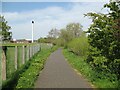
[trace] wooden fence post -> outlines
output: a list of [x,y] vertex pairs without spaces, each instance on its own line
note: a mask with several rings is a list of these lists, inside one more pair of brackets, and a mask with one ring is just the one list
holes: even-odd
[[30,45],[30,59],[32,55],[32,50]]
[[36,44],[36,48],[35,52],[37,53],[37,46]]
[[1,90],[2,86],[2,47],[0,45],[0,73],[1,71],[0,76],[0,90]]
[[32,58],[33,56],[33,45],[32,47]]
[[6,80],[6,55],[4,50],[2,50],[2,80]]
[[22,52],[22,64],[26,63],[25,62],[25,48],[23,44],[22,49],[23,49]]
[[27,47],[27,60],[29,60],[29,56],[30,58],[29,53],[29,46],[27,45],[26,49]]
[[18,55],[18,49],[16,45],[15,48],[15,68],[17,71],[17,67],[18,63],[17,65]]
[[32,46],[32,58],[34,55],[34,46]]
[[35,54],[35,45],[34,47],[34,56]]

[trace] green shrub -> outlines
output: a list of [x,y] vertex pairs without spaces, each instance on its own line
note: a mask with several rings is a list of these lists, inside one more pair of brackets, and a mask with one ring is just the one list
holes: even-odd
[[68,48],[73,52],[78,55],[84,56],[87,55],[88,47],[88,42],[87,37],[79,37],[81,38],[76,38],[72,40],[72,41],[68,43]]
[[[79,71],[82,75],[88,79],[88,81],[89,81],[97,88],[102,88],[100,89],[105,88],[113,88],[118,89],[120,87],[119,85],[120,81],[118,81],[117,76],[115,74],[111,74],[110,72],[103,71],[99,71],[92,68],[86,61],[86,57],[84,56],[80,56],[73,54],[75,53],[70,52],[66,49],[65,48],[63,52],[64,54],[64,55],[69,63],[73,66],[72,67]],[[98,64],[102,65],[101,62],[102,61],[106,62],[106,61],[105,57],[100,57],[98,58],[99,57],[95,58],[97,63],[100,63]],[[99,61],[97,60],[102,59]],[[103,68],[105,68],[104,65]]]

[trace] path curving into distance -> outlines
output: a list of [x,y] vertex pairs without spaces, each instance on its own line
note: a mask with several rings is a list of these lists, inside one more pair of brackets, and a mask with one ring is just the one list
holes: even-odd
[[78,72],[74,71],[74,70],[65,59],[62,53],[62,49],[59,49],[57,50],[51,54],[46,62],[46,63],[43,70],[42,71],[38,77],[38,78],[35,84],[35,88],[87,88],[89,89],[93,87],[80,75],[76,73]]

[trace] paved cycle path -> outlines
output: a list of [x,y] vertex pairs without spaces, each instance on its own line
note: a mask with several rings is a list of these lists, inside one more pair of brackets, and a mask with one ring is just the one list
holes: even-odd
[[35,88],[92,88],[92,87],[81,75],[77,74],[69,64],[66,60],[65,62],[65,59],[62,53],[62,49],[59,49],[57,50],[51,54],[47,61],[46,62],[46,63],[43,70],[42,71],[39,76],[35,84]]

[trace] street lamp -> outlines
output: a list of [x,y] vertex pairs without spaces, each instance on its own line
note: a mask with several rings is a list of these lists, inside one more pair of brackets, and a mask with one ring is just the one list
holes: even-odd
[[32,21],[32,44],[33,42],[33,35],[34,25],[34,21]]

